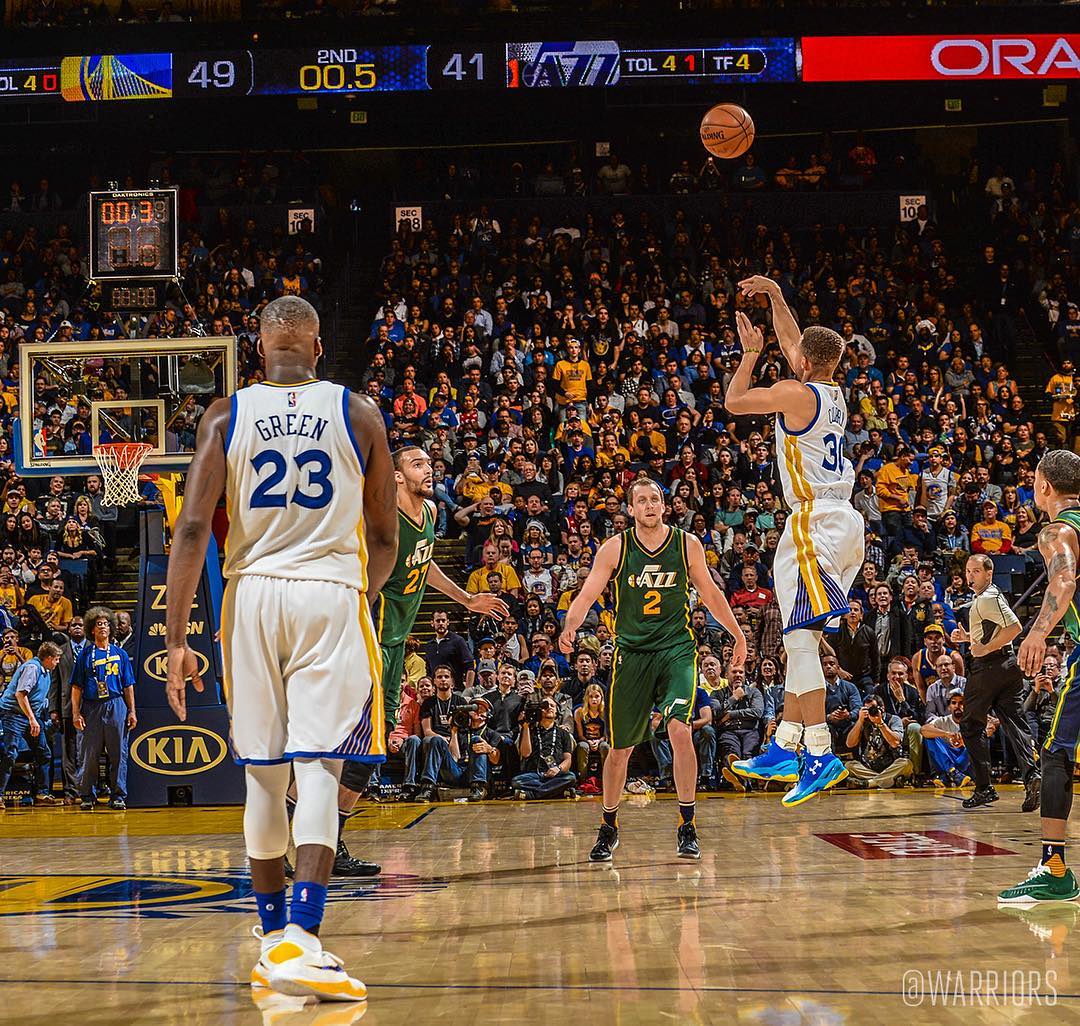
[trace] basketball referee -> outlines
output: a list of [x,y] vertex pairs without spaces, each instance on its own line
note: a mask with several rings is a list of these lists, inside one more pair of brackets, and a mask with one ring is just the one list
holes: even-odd
[[958,627],[952,633],[953,643],[969,643],[970,665],[960,731],[969,754],[975,785],[975,792],[961,804],[966,808],[975,808],[995,802],[999,796],[990,781],[989,741],[986,735],[987,715],[992,707],[1018,763],[1023,768],[1026,793],[1021,811],[1029,812],[1038,807],[1041,780],[1035,763],[1035,746],[1022,713],[1023,678],[1012,644],[1022,631],[1020,622],[992,581],[994,565],[989,555],[975,554],[966,563],[966,579],[976,596],[969,609],[969,630]]

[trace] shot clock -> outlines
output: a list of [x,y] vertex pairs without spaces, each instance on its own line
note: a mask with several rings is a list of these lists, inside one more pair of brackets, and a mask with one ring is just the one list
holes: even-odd
[[89,194],[90,279],[101,286],[105,308],[121,310],[132,309],[151,310],[161,307],[166,284],[176,278],[178,262],[177,242],[177,189],[147,189],[143,190],[93,192]]

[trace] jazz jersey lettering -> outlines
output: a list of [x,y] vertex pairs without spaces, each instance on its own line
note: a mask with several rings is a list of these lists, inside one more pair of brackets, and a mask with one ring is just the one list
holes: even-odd
[[230,523],[224,570],[226,578],[249,575],[296,580],[317,580],[342,584],[364,592],[367,587],[367,557],[363,529],[364,466],[360,448],[350,423],[348,390],[331,382],[312,380],[292,384],[260,383],[238,390],[232,397],[232,413],[226,439],[227,494]]
[[623,532],[620,562],[614,578],[616,641],[619,646],[636,650],[661,652],[695,647],[690,622],[690,589],[684,531],[670,526],[665,542],[655,552],[650,552],[638,539],[635,527]]
[[814,391],[818,401],[817,412],[812,422],[800,432],[787,429],[782,413],[778,415],[776,425],[778,461],[786,504],[793,509],[802,504],[817,501],[849,503],[854,485],[854,468],[843,452],[844,435],[847,425],[847,412],[841,387],[831,383],[809,382],[807,386]]
[[435,530],[435,514],[433,504],[425,500],[419,525],[399,509],[399,534],[398,557],[391,575],[386,584],[372,602],[372,612],[380,644],[386,647],[403,645],[413,628],[424,594],[428,571],[434,552]]

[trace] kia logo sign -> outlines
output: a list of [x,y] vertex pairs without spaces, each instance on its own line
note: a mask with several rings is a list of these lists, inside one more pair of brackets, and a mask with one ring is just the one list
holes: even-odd
[[130,751],[131,758],[142,768],[154,774],[176,776],[187,776],[211,770],[223,761],[227,753],[226,743],[222,737],[210,730],[197,726],[180,724],[156,728],[138,736],[132,744]]
[[1080,78],[1080,34],[1066,35],[1037,34],[1026,36],[1004,35],[978,35],[947,37],[923,35],[901,36],[848,36],[806,37],[802,38],[803,78],[806,82],[850,81],[1063,80]]
[[[147,657],[143,665],[145,673],[152,678],[164,684],[167,680],[167,649],[162,649]],[[198,669],[198,674],[204,678],[209,672],[209,659],[201,652],[193,650],[196,658]]]
[[940,75],[950,77],[981,77],[989,70],[990,77],[1001,77],[1006,69],[1015,69],[1021,76],[1043,78],[1054,70],[1067,71],[1070,78],[1080,72],[1080,59],[1064,37],[1055,38],[1049,48],[1042,51],[1031,38],[1020,37],[1008,38],[992,37],[988,43],[976,38],[943,39],[932,47],[930,57],[932,66]]

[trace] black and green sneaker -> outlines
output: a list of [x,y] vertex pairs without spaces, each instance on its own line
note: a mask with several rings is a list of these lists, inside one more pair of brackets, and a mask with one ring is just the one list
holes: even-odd
[[1067,869],[1064,876],[1058,877],[1053,875],[1047,866],[1040,864],[1034,868],[1024,881],[999,893],[998,900],[999,905],[1029,905],[1044,902],[1071,901],[1080,897],[1080,887],[1071,869]]

